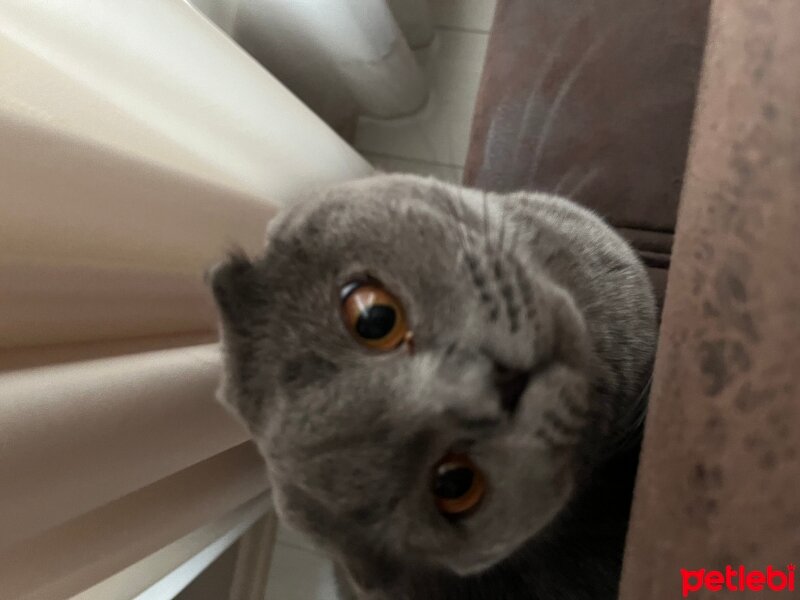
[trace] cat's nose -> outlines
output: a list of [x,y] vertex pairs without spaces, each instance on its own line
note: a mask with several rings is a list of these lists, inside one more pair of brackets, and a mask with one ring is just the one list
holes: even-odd
[[515,412],[521,397],[527,386],[531,372],[510,367],[500,362],[494,361],[492,378],[494,386],[498,392],[501,406],[505,412],[511,415]]

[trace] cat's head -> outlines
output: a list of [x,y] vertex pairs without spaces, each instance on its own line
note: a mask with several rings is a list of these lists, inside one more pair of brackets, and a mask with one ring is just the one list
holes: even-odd
[[574,488],[585,425],[593,418],[597,429],[607,426],[588,403],[594,360],[584,320],[570,294],[553,282],[522,247],[529,239],[503,223],[500,204],[480,193],[414,177],[380,176],[332,187],[284,210],[270,225],[266,252],[255,260],[236,255],[215,269],[211,279],[221,315],[226,364],[221,396],[248,425],[265,458],[275,504],[280,516],[352,565],[357,556],[399,568],[406,563],[447,569],[462,574],[478,572],[502,560],[544,527],[565,504]]

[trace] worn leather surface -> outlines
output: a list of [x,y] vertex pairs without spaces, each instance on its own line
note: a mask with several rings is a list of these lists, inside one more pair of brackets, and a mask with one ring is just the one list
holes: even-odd
[[[785,571],[788,564],[800,562],[800,35],[800,3],[795,0],[715,0],[712,4],[709,39],[665,306],[622,585],[621,600],[681,598],[681,569],[723,569],[728,565],[764,570],[769,565]],[[734,598],[798,597],[796,592],[710,592],[694,592],[689,598]]]
[[558,192],[591,207],[615,225],[639,249],[652,274],[659,296],[663,293],[671,246],[707,23],[708,0],[499,0],[473,123],[464,183],[491,190],[504,191],[527,189]]

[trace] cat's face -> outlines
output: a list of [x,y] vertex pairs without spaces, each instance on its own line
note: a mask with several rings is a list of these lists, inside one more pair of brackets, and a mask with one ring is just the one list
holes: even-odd
[[275,503],[280,516],[342,558],[344,564],[367,556],[402,567],[406,563],[449,569],[460,574],[479,572],[503,559],[544,527],[565,504],[574,486],[576,455],[588,415],[589,355],[586,328],[572,301],[516,249],[524,240],[499,227],[500,216],[494,200],[484,207],[482,195],[415,178],[383,177],[340,186],[287,210],[272,223],[266,255],[254,261],[236,257],[215,270],[212,283],[222,313],[227,365],[222,397],[246,420],[266,460]]

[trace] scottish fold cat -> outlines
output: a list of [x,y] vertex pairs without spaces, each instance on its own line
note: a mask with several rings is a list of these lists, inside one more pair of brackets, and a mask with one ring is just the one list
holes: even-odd
[[629,245],[597,216],[561,197],[526,192],[498,195],[409,175],[380,175],[309,192],[281,212],[269,225],[267,249],[255,259],[236,253],[212,271],[211,280],[220,315],[226,366],[220,396],[248,426],[263,455],[279,519],[310,536],[335,562],[342,597],[363,600],[602,600],[615,598],[656,333],[656,307],[646,271]]

